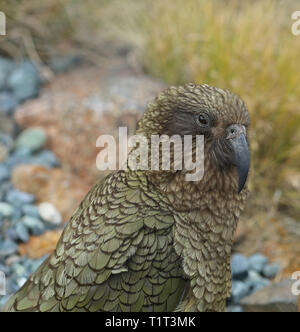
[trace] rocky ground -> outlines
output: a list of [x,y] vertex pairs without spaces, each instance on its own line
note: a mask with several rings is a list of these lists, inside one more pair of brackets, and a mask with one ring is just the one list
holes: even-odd
[[[117,55],[96,67],[80,62],[79,57],[69,57],[52,60],[49,65],[55,75],[51,82],[45,82],[34,65],[28,61],[17,63],[0,58],[0,269],[7,277],[7,295],[15,292],[53,249],[61,233],[63,226],[96,179],[103,175],[97,171],[95,162],[98,152],[95,143],[100,134],[112,134],[117,136],[117,127],[126,126],[133,133],[147,103],[164,87],[163,83],[136,71],[122,54]],[[228,303],[228,311],[254,311],[253,305],[259,303],[259,298],[253,300],[253,295],[258,294],[262,303],[259,309],[269,308],[270,296],[260,295],[262,291],[276,285],[271,281],[279,281],[285,277],[284,271],[289,271],[295,268],[294,263],[287,263],[284,255],[287,251],[282,251],[278,263],[273,263],[277,258],[261,246],[263,254],[256,253],[247,258],[251,250],[243,250],[243,238],[247,229],[245,225],[239,231],[237,237],[238,249],[246,255],[236,254],[232,258],[233,284],[232,297]],[[297,310],[296,297],[291,298],[281,292],[281,302],[292,306],[279,307]],[[6,300],[8,296],[0,297],[0,307]]]

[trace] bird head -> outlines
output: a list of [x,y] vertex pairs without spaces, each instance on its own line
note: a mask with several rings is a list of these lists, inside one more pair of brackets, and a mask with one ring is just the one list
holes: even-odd
[[248,143],[247,132],[249,125],[249,114],[245,104],[238,96],[226,90],[206,85],[186,84],[187,85],[176,87],[171,87],[163,92],[150,104],[141,121],[140,121],[138,133],[142,133],[149,138],[152,135],[166,135],[170,136],[177,135],[183,136],[188,135],[194,136],[199,135],[204,135],[204,147],[205,154],[204,158],[208,160],[208,164],[217,169],[227,171],[231,168],[237,168],[238,184],[238,194],[242,191],[246,182],[248,174],[250,162],[250,157]]

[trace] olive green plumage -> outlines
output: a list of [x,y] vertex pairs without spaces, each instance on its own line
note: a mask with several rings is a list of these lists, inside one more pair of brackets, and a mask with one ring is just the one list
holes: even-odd
[[[161,94],[149,107],[140,123],[139,132],[148,137],[152,134],[198,134],[205,134],[205,174],[203,179],[197,182],[185,182],[185,171],[147,171],[121,170],[113,173],[93,187],[76,211],[64,231],[54,252],[29,279],[19,291],[11,297],[5,306],[3,311],[176,311],[221,311],[225,309],[225,300],[229,296],[231,287],[230,260],[232,241],[238,218],[245,202],[247,190],[237,191],[241,180],[241,169],[245,170],[245,159],[240,163],[237,153],[233,159],[234,149],[226,149],[223,141],[227,127],[236,124],[246,129],[249,121],[247,109],[239,98],[227,91],[207,86],[189,84],[182,87],[171,88]],[[197,123],[198,115],[206,113],[209,124]]]

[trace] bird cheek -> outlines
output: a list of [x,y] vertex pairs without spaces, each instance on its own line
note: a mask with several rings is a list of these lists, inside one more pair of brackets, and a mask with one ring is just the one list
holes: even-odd
[[219,138],[221,139],[214,139],[210,150],[214,160],[217,167],[221,169],[226,169],[234,165],[235,159],[233,151],[228,141],[223,138]]
[[224,129],[220,127],[213,127],[211,130],[212,136],[213,134],[214,139],[222,139],[224,135]]

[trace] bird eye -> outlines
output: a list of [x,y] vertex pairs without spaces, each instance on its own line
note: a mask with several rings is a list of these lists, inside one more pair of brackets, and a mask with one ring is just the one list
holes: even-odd
[[209,116],[207,114],[203,113],[199,115],[198,118],[198,122],[200,125],[200,126],[204,127],[208,127],[210,123]]

